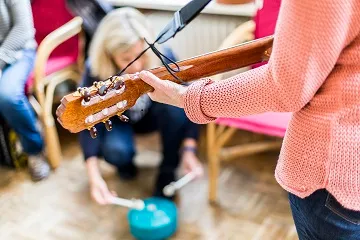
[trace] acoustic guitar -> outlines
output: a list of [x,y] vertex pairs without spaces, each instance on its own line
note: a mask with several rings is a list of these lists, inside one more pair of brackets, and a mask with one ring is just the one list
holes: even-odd
[[[140,96],[149,92],[154,91],[152,87],[141,80],[137,74],[127,74],[119,76],[112,76],[105,80],[100,82],[95,82],[92,86],[84,88],[80,88],[75,92],[67,95],[62,98],[61,103],[56,112],[57,119],[63,127],[73,133],[88,129],[94,139],[97,135],[96,124],[103,122],[109,132],[112,128],[112,124],[110,118],[117,115],[122,121],[128,121],[128,118],[121,113],[132,107]],[[233,47],[205,54],[177,62],[181,71],[174,73],[177,77],[186,82],[192,81],[248,66],[269,60],[273,43],[273,36],[269,36],[237,45]],[[148,70],[159,78],[164,80],[168,80],[179,83],[179,81],[168,72],[164,66]],[[176,67],[172,63],[169,67]]]

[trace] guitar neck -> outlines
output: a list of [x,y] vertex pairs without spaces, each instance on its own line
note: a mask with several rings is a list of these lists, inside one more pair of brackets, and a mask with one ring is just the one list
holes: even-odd
[[[182,81],[187,82],[237,69],[265,61],[269,59],[273,42],[273,36],[269,36],[229,48],[209,53],[184,60],[177,63],[180,68],[180,71],[174,74],[182,80]],[[175,82],[179,82],[167,70],[164,66],[148,70],[161,79],[168,80]],[[150,86],[144,83],[141,87],[143,91],[141,92],[148,92],[153,90]],[[170,64],[171,68],[176,68],[175,64]]]
[[[87,129],[93,129],[96,124],[103,122],[109,127],[109,119],[114,116],[122,113],[133,106],[141,95],[153,90],[151,86],[147,84],[139,78],[135,77],[135,74],[129,74],[114,79],[110,78],[98,86],[94,85],[84,89],[80,89],[73,93],[63,97],[56,113],[62,126],[72,132],[78,132]],[[181,70],[174,74],[183,81],[187,82],[210,76],[237,69],[268,60],[270,56],[273,41],[273,37],[270,36],[235,46],[230,48],[217,51],[177,62]],[[164,66],[148,70],[161,79],[176,82],[179,81],[171,75]],[[122,83],[122,87],[118,88],[114,85]],[[93,135],[96,134],[96,129],[91,131]],[[174,63],[171,67],[175,68]],[[102,91],[102,96],[99,92]]]

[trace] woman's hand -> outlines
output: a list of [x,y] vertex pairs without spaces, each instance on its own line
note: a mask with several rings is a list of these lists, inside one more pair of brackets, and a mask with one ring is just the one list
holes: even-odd
[[202,177],[204,173],[203,167],[200,162],[198,158],[194,152],[188,151],[184,151],[182,157],[182,162],[185,173],[186,174],[192,172],[196,174],[196,177]]
[[102,177],[100,177],[100,178],[92,180],[90,185],[91,191],[91,196],[98,204],[102,205],[109,204],[112,202],[112,198],[117,195],[113,192],[110,192],[105,181],[104,181]]
[[178,84],[167,80],[162,80],[157,77],[150,72],[148,71],[142,71],[139,75],[140,78],[155,89],[153,92],[149,93],[148,94],[150,98],[154,101],[171,105],[181,108],[183,108],[184,104],[184,100],[183,100],[187,87]]
[[116,193],[109,190],[106,183],[102,177],[98,166],[98,161],[96,157],[90,157],[86,162],[86,166],[88,173],[90,186],[90,190],[91,196],[96,203],[103,205],[112,203],[111,202],[113,197],[116,196]]

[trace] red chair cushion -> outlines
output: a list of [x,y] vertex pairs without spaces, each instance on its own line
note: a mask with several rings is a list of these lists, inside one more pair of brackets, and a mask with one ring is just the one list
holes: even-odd
[[248,116],[243,117],[239,118],[220,118],[216,120],[217,124],[244,130],[251,132],[272,136],[280,137],[284,136],[289,122],[291,117],[291,113],[276,113],[270,112],[266,113]]
[[[35,37],[38,44],[49,34],[56,29],[60,27],[69,21],[74,17],[67,8],[65,0],[32,0],[32,13],[33,11],[34,24],[36,31]],[[79,48],[78,43],[78,36],[75,36],[62,44],[56,48],[53,52],[51,56],[55,56],[78,55]]]

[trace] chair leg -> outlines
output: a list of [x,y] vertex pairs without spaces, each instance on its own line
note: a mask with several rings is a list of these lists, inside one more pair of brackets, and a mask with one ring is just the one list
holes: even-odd
[[212,203],[216,203],[217,201],[217,194],[218,180],[220,164],[220,160],[218,156],[218,154],[216,150],[215,151],[213,150],[210,157],[209,158],[209,176],[210,174],[209,183],[209,202]]
[[215,203],[217,199],[217,189],[219,170],[219,158],[218,151],[215,146],[215,138],[216,140],[215,131],[215,127],[216,127],[215,123],[209,123],[207,126],[207,155],[208,159],[209,175],[209,194],[208,199],[210,203]]
[[29,96],[29,100],[32,106],[33,107],[40,118],[43,129],[44,141],[45,143],[46,153],[50,166],[54,169],[58,167],[60,162],[61,156],[61,150],[58,136],[56,128],[53,117],[45,114],[49,114],[43,110],[41,106],[33,96]]
[[55,169],[59,166],[62,156],[61,148],[58,133],[56,127],[54,118],[52,114],[52,110],[53,102],[55,87],[59,84],[67,79],[65,76],[69,75],[72,72],[64,71],[60,71],[57,75],[52,77],[52,81],[48,85],[46,90],[46,94],[43,101],[43,109],[42,113],[43,118],[44,134],[45,142],[47,150],[47,154],[48,160],[52,168]]
[[52,168],[55,169],[59,166],[61,159],[61,150],[60,146],[59,139],[54,121],[53,119],[48,119],[50,118],[48,115],[47,119],[48,121],[45,120],[43,123],[44,129],[44,137],[47,154],[48,160]]

